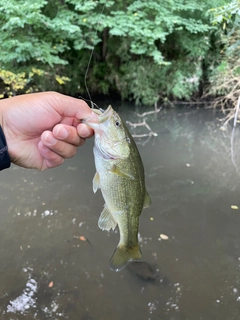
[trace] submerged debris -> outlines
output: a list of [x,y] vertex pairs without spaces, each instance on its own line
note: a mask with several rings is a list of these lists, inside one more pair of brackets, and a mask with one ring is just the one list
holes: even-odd
[[168,236],[164,234],[160,234],[160,238],[163,240],[168,240],[170,238]]

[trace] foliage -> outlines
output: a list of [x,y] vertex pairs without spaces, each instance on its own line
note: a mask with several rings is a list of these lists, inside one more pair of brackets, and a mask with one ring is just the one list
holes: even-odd
[[[105,12],[102,19],[109,31],[105,46],[107,50],[105,63],[108,67],[107,77],[100,79],[99,85],[106,83],[119,92],[123,98],[132,98],[138,103],[151,104],[163,96],[188,99],[197,91],[200,84],[202,72],[201,67],[202,62],[210,47],[209,40],[211,31],[214,30],[203,13],[207,9],[205,4],[197,5],[192,1],[172,1],[168,2],[156,1],[128,1],[132,3],[124,9],[123,5],[118,4],[118,11]],[[100,62],[95,58],[94,65]],[[99,45],[103,47],[104,43]]]
[[222,46],[220,63],[213,70],[210,77],[211,84],[209,88],[209,92],[217,97],[214,101],[214,106],[221,106],[223,110],[227,106],[235,105],[240,94],[240,33],[239,29],[240,19],[240,2],[237,0],[233,0],[229,4],[210,10],[213,14],[213,23],[218,24],[222,26],[221,41]]
[[[137,103],[152,104],[161,98],[178,99],[189,99],[198,94],[208,74],[205,70],[214,65],[210,57],[216,56],[219,51],[219,46],[216,41],[216,37],[219,27],[211,23],[208,11],[213,5],[217,6],[224,5],[227,1],[221,0],[197,2],[193,0],[171,0],[167,1],[155,0],[146,1],[134,0],[47,0],[12,0],[6,1],[0,0],[1,11],[0,16],[1,27],[0,32],[0,93],[10,95],[41,90],[55,90],[74,95],[78,93],[82,94],[86,93],[85,80],[85,72],[88,88],[91,93],[102,93],[107,94],[111,91],[117,92],[122,98],[132,99]],[[89,59],[93,52],[91,63],[88,70]]]
[[238,20],[238,17],[236,17],[240,15],[240,4],[238,0],[233,0],[229,2],[231,3],[227,3],[221,6],[213,8],[210,10],[209,11],[213,13],[213,17],[212,22],[214,24],[222,23],[223,25],[223,29],[227,28],[226,27],[226,24],[231,23],[232,23],[232,18],[235,16]]

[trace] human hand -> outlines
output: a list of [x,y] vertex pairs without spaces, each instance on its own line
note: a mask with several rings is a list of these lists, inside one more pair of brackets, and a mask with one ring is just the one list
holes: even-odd
[[43,170],[61,165],[65,158],[70,158],[74,156],[79,146],[83,145],[86,138],[90,138],[93,134],[93,130],[86,125],[80,122],[81,119],[91,117],[92,111],[84,101],[53,92],[38,93],[22,95],[6,99],[0,101],[0,125],[2,126],[8,146],[8,152],[13,163],[26,168],[35,168],[39,170]]

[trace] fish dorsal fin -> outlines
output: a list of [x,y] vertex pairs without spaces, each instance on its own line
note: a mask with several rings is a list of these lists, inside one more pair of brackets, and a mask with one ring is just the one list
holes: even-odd
[[118,166],[114,165],[113,166],[110,171],[111,172],[121,177],[127,178],[133,180],[135,180],[134,176],[129,173],[125,170],[121,168],[121,170]]
[[96,172],[93,179],[93,191],[95,194],[97,190],[100,189],[100,179],[99,174],[100,173]]
[[108,230],[112,229],[114,230],[116,228],[117,224],[113,217],[108,208],[105,204],[98,221],[98,225],[100,229],[110,231]]
[[147,191],[146,190],[145,195],[144,201],[143,208],[145,208],[149,207],[151,203],[151,199]]

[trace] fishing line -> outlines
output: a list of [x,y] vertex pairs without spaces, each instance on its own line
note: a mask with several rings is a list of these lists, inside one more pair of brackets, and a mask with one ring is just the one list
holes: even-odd
[[[90,102],[91,104],[91,108],[94,108],[95,105],[99,110],[99,106],[98,108],[97,104],[93,103],[90,93],[88,89],[87,82],[87,75],[89,70],[93,55],[95,47],[95,43],[93,41],[93,47],[91,51],[90,57],[88,63],[85,75],[84,80],[85,87],[90,100],[85,100]],[[103,14],[104,8],[105,10],[106,2],[103,6],[100,16],[100,18],[98,22],[97,23],[96,29],[94,37],[94,41],[97,36],[97,32],[99,31],[99,28],[101,17]]]
[[92,109],[93,107],[94,106],[99,109],[100,109],[96,103],[95,103],[91,100],[87,99],[80,95],[78,97],[82,99],[87,102],[90,102],[91,106]]

